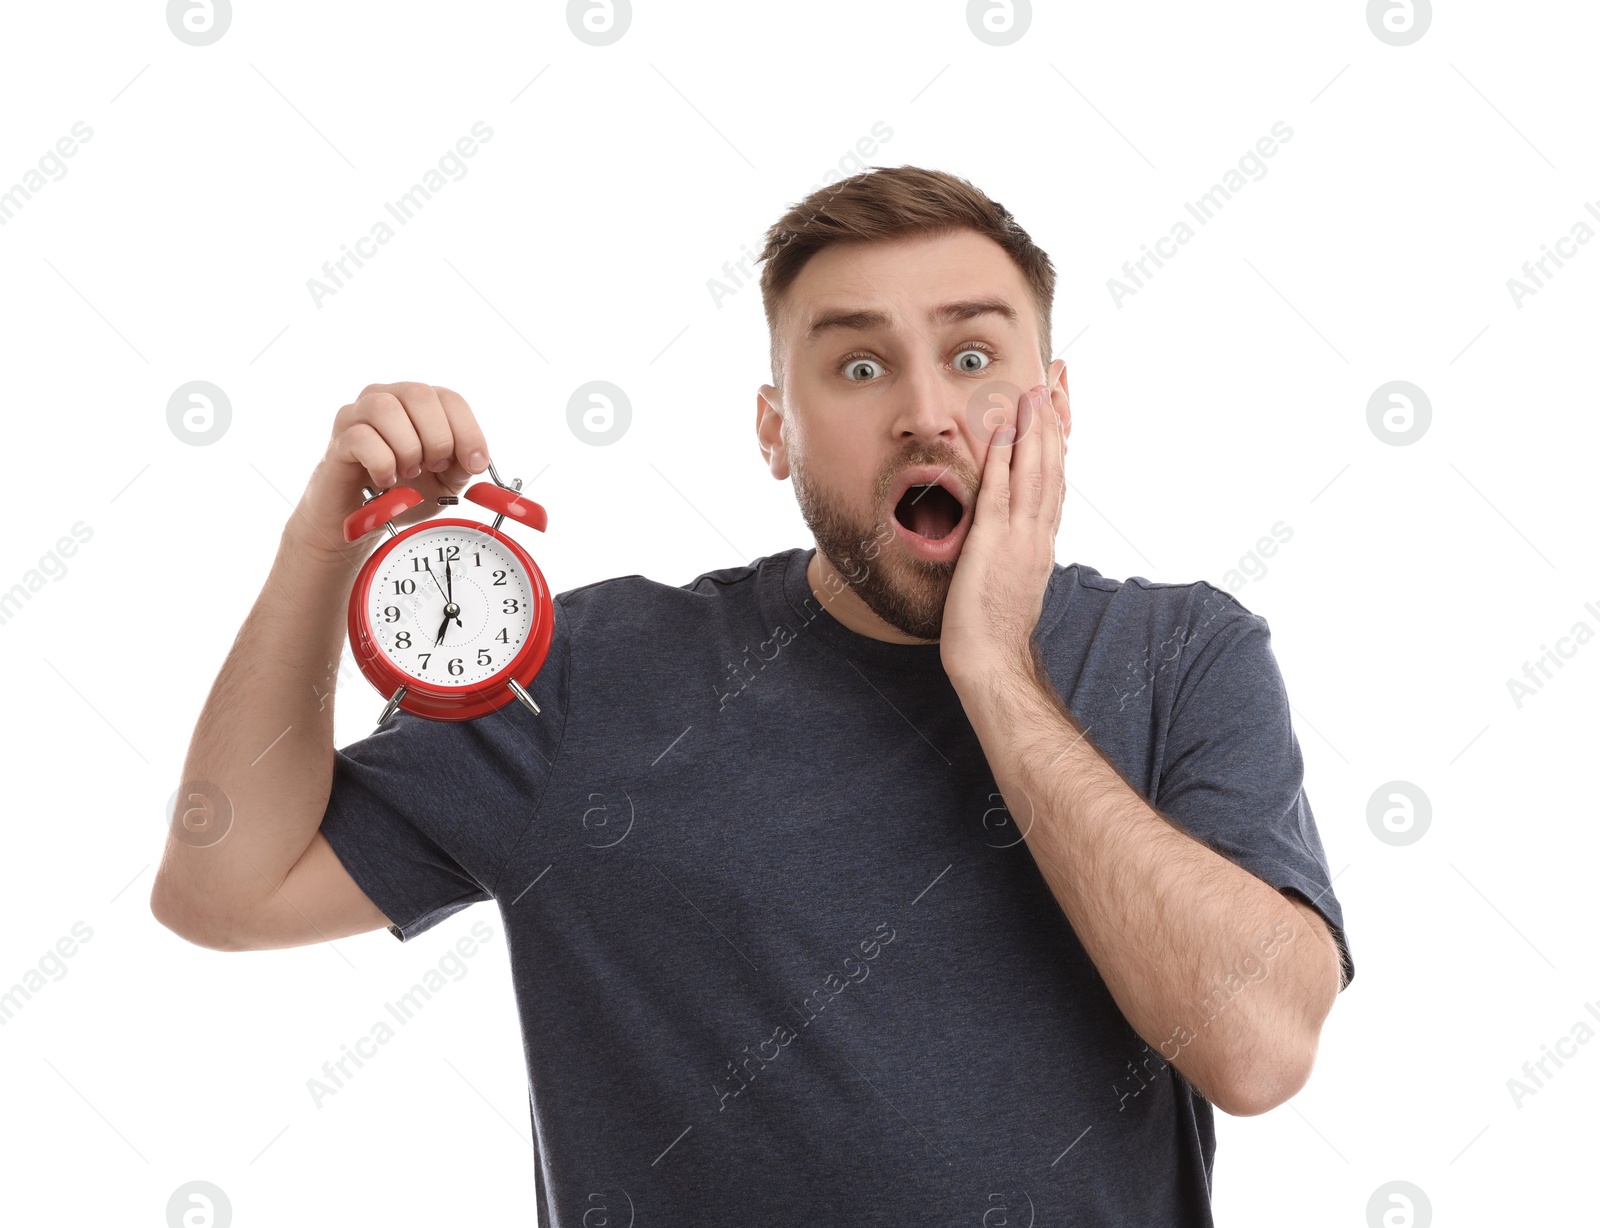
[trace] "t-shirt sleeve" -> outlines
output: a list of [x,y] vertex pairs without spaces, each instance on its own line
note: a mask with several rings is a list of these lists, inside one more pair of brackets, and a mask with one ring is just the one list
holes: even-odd
[[1281,673],[1271,647],[1267,620],[1242,608],[1203,644],[1179,685],[1165,744],[1155,806],[1161,813],[1196,838],[1280,891],[1290,891],[1315,908],[1328,924],[1339,951],[1342,989],[1353,979],[1354,966],[1345,935],[1341,906],[1333,891],[1328,864],[1303,785],[1303,762]]
[[[392,923],[389,932],[406,942],[470,905],[493,898],[501,872],[537,810],[558,755],[567,706],[569,650],[566,615],[558,598],[550,653],[528,690],[541,712],[537,715],[515,699],[495,712],[467,721],[436,721],[397,710],[381,728],[335,752],[334,779],[320,829],[350,876]],[[382,698],[369,691],[375,710],[381,712]]]

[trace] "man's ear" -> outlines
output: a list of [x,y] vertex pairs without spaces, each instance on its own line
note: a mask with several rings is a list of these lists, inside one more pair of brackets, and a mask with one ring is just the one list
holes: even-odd
[[761,452],[775,479],[782,480],[790,476],[786,445],[783,436],[784,423],[780,392],[769,383],[758,388],[756,408],[758,441]]

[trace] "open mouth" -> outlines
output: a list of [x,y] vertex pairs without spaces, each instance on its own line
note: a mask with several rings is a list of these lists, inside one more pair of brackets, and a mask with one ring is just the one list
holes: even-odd
[[908,530],[930,541],[941,540],[953,532],[963,517],[964,510],[960,502],[944,487],[936,484],[910,485],[896,506],[894,514],[897,521]]

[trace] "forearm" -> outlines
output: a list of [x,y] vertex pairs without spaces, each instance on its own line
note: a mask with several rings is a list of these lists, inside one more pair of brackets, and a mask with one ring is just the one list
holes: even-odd
[[[355,549],[345,558],[325,547],[313,549],[295,536],[293,522],[284,529],[274,564],[207,697],[190,741],[174,816],[152,894],[152,908],[161,916],[208,922],[236,915],[280,885],[316,834],[331,789],[333,756],[333,693],[343,640],[349,591],[362,554]],[[220,813],[213,812],[213,799],[221,799]]]
[[1259,1110],[1296,1092],[1309,1072],[1318,1028],[1330,1005],[1327,951],[1283,894],[1166,821],[1106,760],[1065,709],[1046,679],[1022,669],[998,670],[958,689],[1001,791],[1048,886],[1134,1031],[1213,1102],[1231,1112]]

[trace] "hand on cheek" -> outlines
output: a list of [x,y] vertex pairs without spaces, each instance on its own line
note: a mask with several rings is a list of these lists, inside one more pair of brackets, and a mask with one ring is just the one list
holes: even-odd
[[985,455],[973,522],[960,553],[947,595],[941,637],[941,661],[957,686],[997,669],[1031,669],[1030,643],[1054,566],[1054,546],[1064,499],[1065,434],[1071,416],[1061,390],[1040,383],[1021,396],[1009,421],[996,426]]

